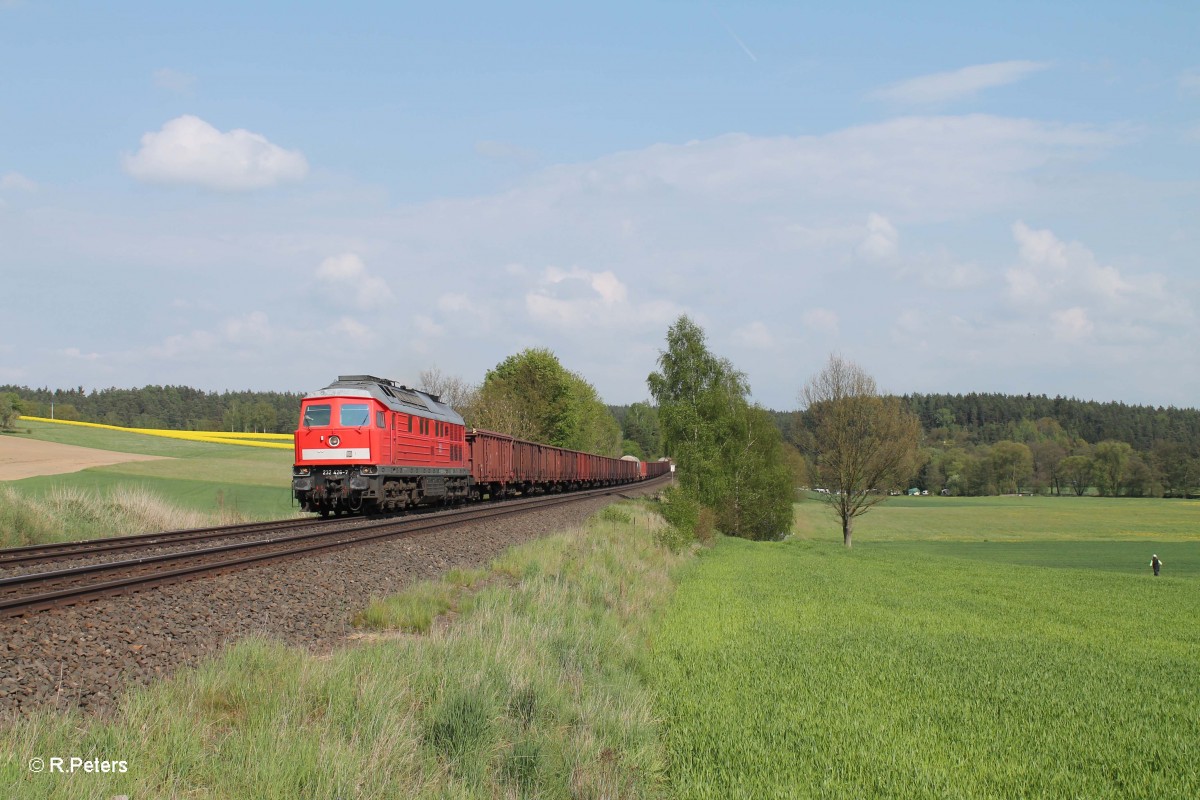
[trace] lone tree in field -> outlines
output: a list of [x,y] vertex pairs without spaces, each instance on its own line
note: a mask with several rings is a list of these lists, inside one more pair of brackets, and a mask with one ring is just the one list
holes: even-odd
[[873,378],[856,365],[834,355],[823,370],[804,387],[800,397],[804,425],[808,432],[807,443],[815,462],[818,476],[827,492],[819,495],[834,511],[841,521],[845,547],[851,547],[854,519],[888,497],[888,490],[909,476],[918,450],[920,427],[918,419],[901,404],[899,397],[880,397]]

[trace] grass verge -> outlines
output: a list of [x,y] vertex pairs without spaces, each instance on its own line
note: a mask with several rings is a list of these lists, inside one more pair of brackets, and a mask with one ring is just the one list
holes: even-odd
[[69,485],[53,486],[40,495],[31,495],[0,484],[0,547],[10,547],[215,525],[244,522],[247,518],[232,508],[225,508],[214,514],[179,508],[160,495],[141,486],[122,483],[102,492]]
[[[446,591],[459,598],[460,615],[452,626],[433,626],[427,635],[382,638],[321,658],[266,642],[245,642],[232,647],[223,657],[151,689],[129,694],[112,721],[43,714],[4,727],[0,766],[0,795],[26,798],[131,797],[241,798],[510,797],[652,797],[660,794],[663,763],[641,661],[656,613],[671,597],[670,572],[682,557],[659,545],[663,520],[640,506],[626,504],[620,512],[595,516],[583,530],[538,540],[504,553],[486,576],[462,571],[447,576]],[[128,772],[116,775],[31,773],[26,766],[30,758],[59,755],[126,761]]]

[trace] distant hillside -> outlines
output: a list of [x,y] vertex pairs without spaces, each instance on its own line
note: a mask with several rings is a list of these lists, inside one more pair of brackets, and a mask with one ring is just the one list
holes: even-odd
[[101,423],[130,427],[162,428],[176,430],[218,430],[287,433],[295,431],[302,393],[240,391],[208,392],[183,386],[148,386],[136,389],[111,388],[87,392],[82,388],[65,390],[6,385],[0,387],[0,401],[6,399],[22,414]]
[[1183,446],[1191,456],[1200,456],[1200,410],[1129,405],[1117,402],[1103,403],[1058,397],[969,393],[965,394],[904,395],[904,399],[919,418],[925,431],[930,433],[940,429],[950,434],[965,433],[968,442],[974,444],[992,444],[1001,440],[1022,441],[1030,439],[1028,427],[1042,419],[1052,419],[1069,435],[1092,444],[1104,441],[1126,442],[1139,451],[1149,451],[1156,443],[1169,442]]

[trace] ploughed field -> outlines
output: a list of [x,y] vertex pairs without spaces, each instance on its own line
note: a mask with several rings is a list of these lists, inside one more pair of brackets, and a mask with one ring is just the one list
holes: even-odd
[[[798,505],[797,527],[805,537],[767,545],[724,539],[685,570],[671,608],[656,636],[651,661],[673,787],[680,797],[1197,797],[1200,788],[1200,502],[1082,498],[914,498],[881,506],[860,520],[853,551],[843,549],[837,524],[815,502]],[[1148,563],[1153,552],[1164,560],[1163,577],[1154,578]]]

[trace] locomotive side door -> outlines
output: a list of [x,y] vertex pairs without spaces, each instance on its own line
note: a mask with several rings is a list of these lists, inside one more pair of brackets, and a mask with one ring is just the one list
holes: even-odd
[[393,422],[394,414],[386,410],[381,411],[376,410],[376,426],[377,434],[380,444],[381,453],[378,463],[387,465],[392,463],[393,437]]

